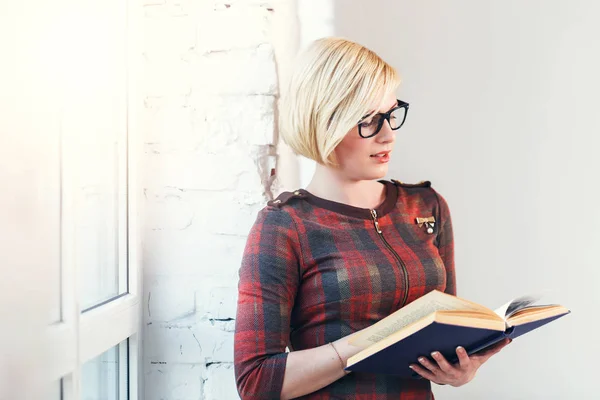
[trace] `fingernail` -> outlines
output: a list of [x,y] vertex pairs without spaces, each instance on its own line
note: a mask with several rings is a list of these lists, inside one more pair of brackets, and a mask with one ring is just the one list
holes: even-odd
[[410,370],[411,369],[414,369],[414,366],[413,365],[409,365]]
[[458,346],[456,350],[460,352],[464,352],[464,348],[462,346]]
[[417,360],[420,362],[424,362],[425,360],[425,358],[423,357],[421,357]]
[[432,357],[437,358],[439,356],[439,352],[435,351],[437,352],[433,352],[431,353]]

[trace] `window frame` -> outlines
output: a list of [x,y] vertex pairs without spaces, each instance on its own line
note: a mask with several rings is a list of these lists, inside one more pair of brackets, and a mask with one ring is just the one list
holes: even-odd
[[[81,396],[81,369],[83,364],[123,342],[127,344],[129,400],[143,398],[142,337],[142,299],[141,227],[140,223],[142,183],[140,169],[142,142],[139,119],[142,109],[140,71],[142,66],[141,3],[137,0],[127,0],[124,4],[126,16],[126,90],[126,123],[122,130],[123,140],[119,136],[119,200],[118,204],[119,222],[119,269],[124,261],[127,280],[127,289],[124,294],[86,310],[82,309],[80,291],[80,272],[75,261],[76,240],[75,229],[77,179],[74,174],[78,166],[76,158],[68,151],[70,137],[61,137],[61,174],[60,269],[61,277],[60,310],[61,320],[46,327],[42,340],[45,347],[51,354],[46,362],[48,366],[43,369],[44,380],[51,382],[61,381],[61,400],[79,400]],[[120,268],[119,276],[124,277]],[[124,389],[120,387],[121,396]],[[122,232],[125,239],[121,240]]]

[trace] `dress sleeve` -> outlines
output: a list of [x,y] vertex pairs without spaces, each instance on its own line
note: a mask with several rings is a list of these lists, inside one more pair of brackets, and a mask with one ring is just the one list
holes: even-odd
[[260,211],[255,222],[250,231],[245,248],[239,273],[238,295],[234,342],[234,370],[238,392],[243,400],[250,399],[279,399],[282,387],[288,353],[284,352],[289,342],[291,313],[299,284],[299,239],[295,225],[289,213],[284,210],[268,207]]
[[454,256],[454,243],[452,221],[451,216],[447,202],[440,194],[436,192],[439,204],[440,228],[437,240],[439,253],[446,270],[446,286],[445,293],[456,295],[456,280]]

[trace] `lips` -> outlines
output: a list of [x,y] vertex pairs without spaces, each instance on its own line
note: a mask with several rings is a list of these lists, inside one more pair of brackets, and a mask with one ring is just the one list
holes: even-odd
[[389,151],[384,151],[371,155],[370,157],[375,163],[382,164],[388,163],[390,159],[390,153],[391,151],[387,150]]
[[384,157],[388,155],[391,151],[384,151],[374,154],[370,155],[370,157]]

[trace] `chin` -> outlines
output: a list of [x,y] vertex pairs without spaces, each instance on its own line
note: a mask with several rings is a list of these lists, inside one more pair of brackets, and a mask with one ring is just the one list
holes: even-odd
[[375,168],[366,169],[360,174],[361,175],[361,180],[379,180],[384,178],[387,174],[389,169],[387,165],[374,169]]

